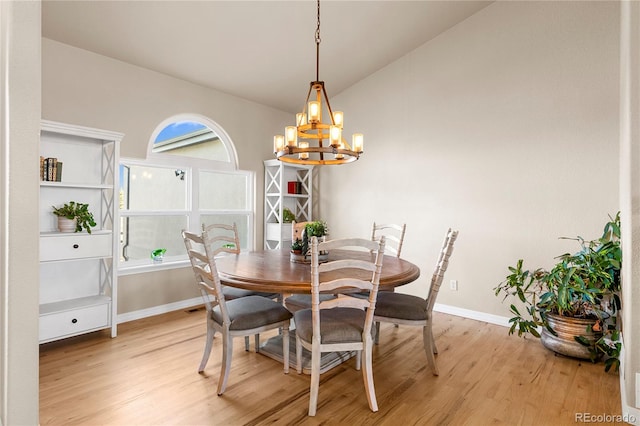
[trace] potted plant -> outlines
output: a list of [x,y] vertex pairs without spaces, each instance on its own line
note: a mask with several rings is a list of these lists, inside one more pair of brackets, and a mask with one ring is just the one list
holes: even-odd
[[510,320],[509,334],[516,332],[521,336],[530,334],[541,339],[544,346],[556,352],[570,356],[590,359],[594,362],[604,357],[605,371],[618,370],[620,349],[619,332],[616,319],[620,308],[620,271],[622,256],[620,241],[620,212],[605,225],[601,238],[586,241],[583,237],[569,238],[579,243],[580,249],[575,254],[566,253],[557,257],[558,261],[550,270],[540,268],[533,270],[524,269],[522,259],[509,268],[510,273],[503,282],[495,288],[495,296],[504,295],[504,299],[511,298],[516,301],[509,306],[514,316]]
[[295,216],[292,211],[288,208],[284,207],[282,217],[283,223],[290,223],[296,220]]
[[96,223],[93,214],[88,209],[88,204],[74,202],[73,200],[68,203],[66,203],[61,207],[52,206],[54,215],[58,216],[58,227],[61,232],[80,232],[84,229],[91,235],[91,227],[95,227]]
[[322,221],[313,221],[307,223],[302,233],[302,252],[306,257],[309,250],[309,242],[311,237],[315,236],[319,238],[323,237],[328,234],[328,230],[326,222]]
[[300,255],[302,252],[303,245],[301,240],[299,239],[297,239],[292,243],[291,248],[291,252],[295,254]]
[[166,249],[164,248],[157,248],[159,249],[154,249],[151,253],[151,259],[152,259],[154,263],[161,263],[163,260],[164,254],[166,253]]

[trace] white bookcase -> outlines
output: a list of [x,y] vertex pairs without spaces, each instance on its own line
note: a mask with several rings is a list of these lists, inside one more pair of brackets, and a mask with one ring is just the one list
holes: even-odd
[[[312,220],[312,178],[313,166],[285,163],[275,159],[264,161],[265,173],[265,187],[264,232],[265,236],[264,249],[271,249],[288,248],[291,243],[292,227],[291,223],[283,223],[282,219],[284,208],[288,208],[295,215],[298,222]],[[299,193],[289,193],[289,182],[298,182]]]
[[[40,146],[40,155],[45,158],[55,158],[63,164],[60,181],[40,181],[39,221],[40,237],[40,343],[56,340],[102,329],[111,329],[111,336],[115,337],[117,333],[117,273],[119,192],[118,188],[119,146],[123,134],[42,120]],[[90,234],[85,231],[74,233],[60,233],[57,229],[57,218],[52,212],[52,206],[58,207],[70,201],[87,203],[97,223]]]

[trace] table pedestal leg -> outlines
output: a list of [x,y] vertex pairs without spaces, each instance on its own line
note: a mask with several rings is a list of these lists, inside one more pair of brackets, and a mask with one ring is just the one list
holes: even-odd
[[[348,351],[344,352],[327,352],[321,354],[320,369],[320,373],[323,373],[355,356],[356,351]],[[259,353],[283,363],[282,346],[282,335],[278,335],[270,338],[261,345]],[[297,367],[296,354],[296,341],[295,330],[290,331],[289,355],[290,369],[295,371]],[[302,361],[303,366],[302,370],[304,374],[310,374],[311,360],[311,353],[303,348]]]

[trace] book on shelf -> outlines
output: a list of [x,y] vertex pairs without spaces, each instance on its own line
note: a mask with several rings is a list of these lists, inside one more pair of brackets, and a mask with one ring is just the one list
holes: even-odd
[[43,181],[54,181],[61,182],[62,174],[62,167],[63,163],[59,161],[54,157],[46,157],[40,156],[40,179]]

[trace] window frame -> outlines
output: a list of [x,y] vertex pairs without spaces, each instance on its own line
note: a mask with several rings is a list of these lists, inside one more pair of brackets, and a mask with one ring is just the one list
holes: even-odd
[[[247,250],[255,250],[256,182],[256,175],[255,171],[239,170],[236,150],[228,134],[216,123],[205,117],[194,114],[180,114],[168,118],[159,124],[150,138],[146,159],[140,159],[125,157],[119,159],[118,170],[122,165],[129,166],[158,167],[185,170],[186,187],[186,205],[184,210],[160,210],[156,209],[131,211],[118,209],[120,217],[153,216],[187,216],[188,231],[201,232],[201,215],[246,215],[248,220],[247,229]],[[207,126],[217,133],[228,152],[230,158],[229,162],[210,160],[200,158],[152,152],[153,144],[158,134],[168,125],[180,121],[197,121]],[[246,179],[246,208],[241,210],[229,210],[225,209],[217,210],[201,210],[199,199],[200,188],[199,179],[200,172],[227,173],[235,175],[244,175]],[[169,269],[183,268],[190,265],[186,250],[183,255],[168,257],[161,263],[139,260],[128,262],[120,262],[120,250],[115,256],[118,262],[118,275],[127,275]],[[119,191],[120,187],[113,190]]]

